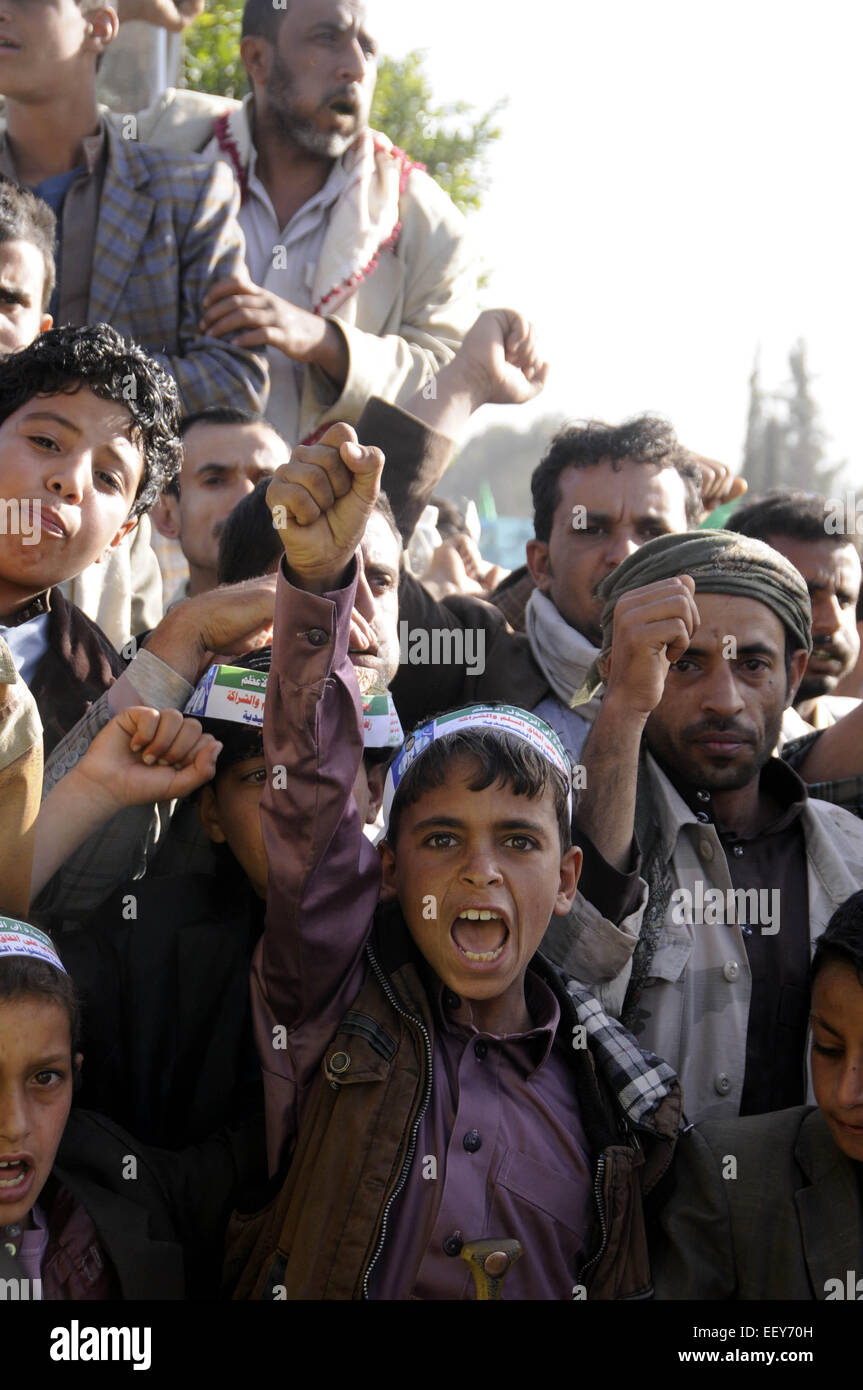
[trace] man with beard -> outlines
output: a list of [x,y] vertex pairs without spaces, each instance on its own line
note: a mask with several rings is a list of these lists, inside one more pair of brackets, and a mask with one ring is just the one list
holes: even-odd
[[[606,1008],[619,1013],[644,1045],[680,1070],[688,1118],[760,1113],[804,1102],[810,944],[842,901],[863,882],[863,829],[855,816],[808,796],[805,785],[783,760],[772,757],[785,707],[794,697],[811,651],[810,608],[805,583],[788,560],[758,541],[720,530],[659,537],[625,560],[603,584],[602,653],[585,685],[606,681],[605,695],[583,753],[587,781],[576,819],[620,878],[622,909],[613,921],[580,896],[564,925],[548,932],[543,948],[559,965],[593,985]],[[617,966],[599,979],[594,963],[600,958]]]
[[305,440],[334,420],[355,423],[371,394],[399,403],[425,384],[452,356],[476,315],[476,266],[465,239],[465,221],[436,183],[385,137],[367,127],[376,78],[378,46],[367,25],[365,0],[295,0],[277,9],[270,0],[246,0],[240,49],[252,89],[242,106],[219,117],[205,155],[226,160],[233,166],[243,199],[240,221],[246,238],[248,278],[223,279],[209,291],[202,331],[249,348],[266,347],[273,376],[268,418],[291,444]]
[[858,701],[832,695],[841,679],[853,669],[861,646],[856,624],[856,607],[861,585],[861,562],[853,536],[827,531],[828,501],[823,497],[802,490],[774,490],[762,499],[753,500],[738,508],[728,524],[731,530],[764,541],[789,559],[805,579],[811,603],[813,648],[795,699],[795,709],[814,729],[827,727],[856,707]]

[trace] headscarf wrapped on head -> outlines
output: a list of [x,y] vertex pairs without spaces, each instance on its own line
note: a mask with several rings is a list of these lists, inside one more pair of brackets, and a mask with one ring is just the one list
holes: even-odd
[[[800,573],[783,555],[759,540],[719,528],[660,536],[646,543],[622,562],[600,585],[597,592],[604,604],[601,622],[602,636],[601,657],[611,651],[614,611],[619,600],[627,593],[652,583],[684,575],[693,577],[696,592],[726,594],[754,599],[768,607],[780,619],[795,649],[812,650],[811,609],[807,587]],[[570,704],[575,707],[593,697],[602,684],[598,658],[588,671],[581,687],[575,693]]]

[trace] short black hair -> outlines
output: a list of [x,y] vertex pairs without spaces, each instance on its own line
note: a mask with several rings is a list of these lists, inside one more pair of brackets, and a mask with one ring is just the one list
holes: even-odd
[[401,812],[418,801],[424,793],[443,784],[457,758],[469,759],[476,764],[476,772],[468,784],[469,790],[479,792],[497,783],[510,787],[515,794],[533,798],[541,796],[549,786],[553,789],[562,856],[571,846],[571,822],[567,804],[570,790],[562,776],[548,759],[521,738],[497,729],[475,728],[461,730],[437,739],[421,752],[408,768],[397,788],[391,808],[386,839],[395,848]]
[[234,584],[263,575],[272,569],[283,553],[282,542],[265,499],[270,479],[262,478],[253,489],[234,506],[224,524],[219,541],[217,568],[217,581],[219,585]]
[[[283,553],[282,542],[266,500],[270,479],[261,479],[253,490],[236,504],[224,524],[219,543],[217,566],[217,584],[233,584],[257,577],[270,571]],[[382,514],[393,532],[401,549],[402,538],[386,494],[381,493],[374,509]]]
[[831,917],[825,930],[816,941],[810,968],[810,986],[814,985],[815,979],[824,966],[834,961],[850,964],[856,972],[860,983],[863,988],[863,889],[854,893],[839,906]]
[[438,509],[436,528],[443,542],[457,536],[469,534],[464,512],[448,499],[434,494],[430,499],[430,504]]
[[289,0],[283,0],[281,7],[277,10],[272,0],[246,0],[242,17],[241,38],[252,36],[263,37],[271,42],[275,42],[279,24],[286,11]]
[[134,441],[143,453],[144,467],[130,515],[136,517],[148,511],[180,468],[181,446],[177,435],[180,414],[179,397],[175,381],[138,345],[125,339],[104,322],[92,326],[55,328],[37,337],[32,344],[4,358],[0,372],[0,424],[35,397],[74,393],[88,388],[97,398],[123,406],[132,417]]
[[19,240],[33,245],[41,254],[44,268],[43,292],[41,306],[43,313],[48,309],[56,282],[55,250],[56,240],[56,220],[53,210],[46,202],[21,185],[0,176],[0,244]]
[[[264,424],[278,434],[260,412],[253,412],[239,407],[227,406],[212,406],[183,416],[178,433],[183,442],[191,429],[198,425],[213,425],[220,426]],[[180,494],[179,472],[164,490],[167,495],[179,498]]]
[[685,488],[685,510],[689,527],[696,527],[703,513],[701,473],[696,456],[682,446],[669,422],[657,416],[642,415],[615,427],[593,419],[565,426],[554,436],[546,453],[532,475],[531,483],[534,511],[534,531],[536,539],[546,542],[550,539],[554,516],[561,499],[560,476],[567,467],[581,468],[598,465],[607,459],[618,469],[624,460],[673,468],[681,475]]
[[804,541],[822,541],[826,539],[840,546],[857,543],[855,535],[829,531],[825,525],[829,510],[829,501],[823,495],[798,489],[777,488],[760,497],[748,498],[739,505],[726,523],[729,530],[767,542],[770,535]]
[[80,1041],[81,1023],[80,1000],[74,983],[70,976],[47,962],[37,957],[6,955],[0,957],[0,1004],[35,997],[43,1001],[56,1004],[64,1010],[69,1020],[72,1054],[76,1051]]
[[273,428],[260,412],[253,412],[243,408],[231,406],[211,406],[182,416],[179,432],[180,438],[184,439],[190,430],[197,425],[242,425],[267,424],[268,428]]

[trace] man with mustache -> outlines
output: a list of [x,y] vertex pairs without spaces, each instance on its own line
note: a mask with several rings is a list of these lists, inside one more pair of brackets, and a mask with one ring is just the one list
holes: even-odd
[[[334,420],[354,424],[371,394],[399,403],[425,385],[452,356],[476,316],[476,262],[466,241],[464,219],[438,185],[383,135],[368,128],[368,118],[376,81],[378,44],[368,24],[364,0],[295,0],[277,7],[269,0],[246,0],[243,16],[241,52],[252,90],[245,102],[217,119],[204,155],[232,165],[243,198],[239,221],[246,237],[248,278],[221,279],[208,294],[201,329],[209,336],[267,350],[273,377],[267,417],[290,443],[306,442]],[[195,140],[196,124],[193,120],[174,122],[165,138],[171,144]],[[159,143],[163,135],[148,128],[148,137]]]
[[614,921],[580,894],[566,922],[548,932],[543,949],[559,964],[594,987],[607,1010],[620,1013],[641,1043],[679,1068],[688,1119],[763,1112],[804,1103],[810,945],[842,901],[863,882],[863,827],[850,813],[811,797],[789,764],[772,756],[786,705],[793,701],[811,650],[809,598],[802,578],[785,558],[759,541],[718,530],[659,537],[625,560],[603,584],[602,653],[585,683],[585,694],[605,680],[605,694],[582,756],[587,777],[577,821],[630,891]]
[[764,541],[789,559],[805,579],[811,603],[813,648],[795,699],[795,707],[802,717],[815,728],[825,728],[857,706],[857,701],[832,696],[841,679],[853,669],[861,646],[856,624],[856,607],[861,585],[861,563],[854,536],[828,530],[829,503],[823,496],[793,489],[777,489],[738,508],[728,524],[731,530]]

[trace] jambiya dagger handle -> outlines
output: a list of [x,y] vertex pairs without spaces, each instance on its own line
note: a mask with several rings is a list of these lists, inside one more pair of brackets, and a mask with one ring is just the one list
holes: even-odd
[[523,1253],[521,1245],[517,1239],[505,1237],[465,1242],[460,1252],[461,1258],[467,1262],[473,1275],[477,1292],[477,1301],[501,1300],[503,1282],[510,1269]]

